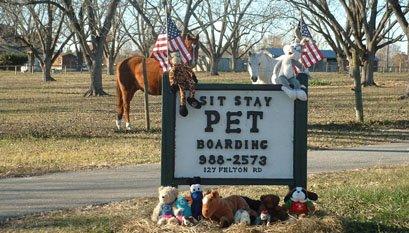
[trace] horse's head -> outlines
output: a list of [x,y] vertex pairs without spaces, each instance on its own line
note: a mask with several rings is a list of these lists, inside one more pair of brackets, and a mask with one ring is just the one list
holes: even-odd
[[249,56],[247,68],[250,75],[250,77],[253,82],[257,82],[259,74],[260,63],[261,63],[259,54],[257,53],[249,52],[248,54]]
[[202,204],[203,204],[202,209],[202,214],[205,218],[209,218],[221,207],[219,204],[221,198],[219,195],[218,191],[214,190],[214,191],[209,192],[203,197]]
[[192,58],[189,65],[192,67],[196,66],[198,58],[199,43],[199,37],[198,35],[194,36],[187,34],[188,35],[184,36],[184,42],[186,47],[190,54]]

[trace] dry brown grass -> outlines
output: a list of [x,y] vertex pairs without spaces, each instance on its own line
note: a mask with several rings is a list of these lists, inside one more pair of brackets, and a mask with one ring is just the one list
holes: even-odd
[[[135,129],[128,133],[115,131],[115,101],[114,78],[106,75],[103,80],[105,89],[112,96],[87,98],[81,97],[88,86],[89,78],[87,74],[72,73],[67,75],[55,74],[57,82],[43,83],[39,75],[23,74],[15,75],[11,72],[1,72],[0,78],[0,177],[23,176],[63,171],[159,162],[161,140],[161,96],[150,96],[150,103],[152,131],[148,132],[144,130],[143,94],[139,91],[132,102],[131,111],[132,123]],[[364,88],[365,125],[354,123],[353,97],[350,79],[338,74],[312,73],[309,107],[309,120],[308,145],[310,149],[316,149],[409,141],[409,112],[408,99],[399,101],[397,97],[404,92],[408,74],[376,74],[376,80],[381,87]],[[225,83],[250,83],[246,73],[223,73],[216,78],[204,73],[198,73],[200,82]]]
[[[266,232],[304,232],[308,233],[313,232],[409,232],[408,214],[409,204],[409,166],[398,166],[396,167],[372,168],[353,171],[321,174],[309,175],[309,189],[319,194],[319,199],[316,203],[317,211],[314,216],[272,224],[271,226],[253,226],[233,225],[225,229],[220,229],[217,224],[205,221],[193,227],[172,226],[160,227],[150,220],[150,216],[157,201],[156,197],[138,198],[126,201],[98,206],[91,206],[69,210],[63,210],[27,216],[20,219],[11,220],[0,226],[1,232],[123,232],[176,232],[195,233],[212,232],[239,233],[249,232],[253,233]],[[219,186],[219,192],[224,196],[235,194],[246,195],[257,199],[261,194],[274,193],[283,198],[287,191],[285,187],[257,186]]]

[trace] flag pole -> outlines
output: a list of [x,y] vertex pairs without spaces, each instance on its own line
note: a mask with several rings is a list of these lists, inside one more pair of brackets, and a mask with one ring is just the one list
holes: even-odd
[[166,24],[165,28],[166,26],[167,43],[167,63],[170,64],[170,60],[169,47],[169,42],[168,35],[169,37],[168,29],[169,31],[168,24],[169,23],[168,20],[169,19],[171,12],[171,10],[167,0],[163,0],[162,3],[166,13]]

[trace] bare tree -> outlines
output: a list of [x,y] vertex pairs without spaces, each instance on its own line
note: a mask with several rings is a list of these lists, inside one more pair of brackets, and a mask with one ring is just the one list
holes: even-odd
[[107,62],[107,73],[110,75],[114,75],[115,72],[114,67],[116,59],[121,49],[126,42],[129,41],[129,37],[127,37],[121,21],[124,17],[124,13],[126,8],[123,6],[118,8],[116,15],[113,20],[111,30],[106,39],[104,48],[105,50],[105,54]]
[[[91,81],[89,89],[83,96],[100,96],[108,94],[103,90],[102,81],[102,68],[104,47],[107,36],[110,30],[111,26],[118,4],[120,0],[111,0],[107,5],[103,5],[95,0],[84,0],[79,8],[78,12],[78,16],[74,8],[74,3],[70,0],[63,0],[63,6],[61,6],[66,12],[71,24],[72,29],[75,33],[81,45],[87,65],[90,71],[90,77]],[[101,10],[106,8],[104,19],[97,17],[97,10]],[[87,27],[82,26],[81,27],[80,21],[84,11],[86,14],[86,20],[82,21],[87,25]],[[86,28],[88,27],[89,29],[91,41],[89,43]],[[98,14],[102,16],[102,13]]]
[[[376,0],[371,0],[367,1],[357,1],[357,5],[361,12],[363,27],[365,34],[365,44],[367,50],[364,59],[363,75],[364,80],[361,82],[365,86],[369,86],[376,85],[374,78],[374,71],[375,55],[378,50],[390,44],[392,44],[400,40],[401,40],[402,36],[398,36],[394,38],[388,38],[387,35],[392,29],[396,23],[396,20],[391,21],[392,9],[383,3],[382,5]],[[377,17],[380,16],[380,19]],[[380,9],[384,9],[383,11]]]
[[361,13],[362,13],[356,1],[338,0],[339,5],[338,9],[342,9],[343,17],[346,17],[348,23],[344,26],[341,25],[338,20],[335,13],[334,8],[331,8],[326,0],[289,0],[289,2],[305,12],[309,12],[321,21],[323,21],[330,29],[334,36],[340,43],[349,62],[349,73],[354,81],[354,91],[356,120],[360,122],[364,122],[362,93],[361,82],[361,77],[360,68],[362,64],[362,59],[366,53],[366,47],[363,42],[364,32]]
[[[409,2],[406,3],[406,5],[401,4],[398,0],[387,0],[390,5],[400,26],[405,34],[407,39],[407,54],[409,57],[409,22],[407,18],[405,16],[407,13],[409,9]],[[406,92],[406,93],[398,98],[402,99],[409,98],[409,83],[408,81]]]
[[[206,44],[201,46],[203,52],[210,58],[211,68],[211,75],[218,75],[218,64],[222,56],[228,49],[231,45],[241,22],[245,14],[248,10],[253,0],[241,1],[230,1],[226,0],[222,1],[205,0],[203,4],[198,9],[198,13],[194,12],[193,15],[200,26],[204,34],[205,34]],[[230,13],[233,11],[237,12],[236,24],[229,30],[228,30],[229,21],[231,20]]]
[[[252,4],[248,13],[246,13],[240,21],[240,8],[236,7],[231,13],[231,17],[229,17],[228,26],[228,30],[233,30],[237,24],[239,24],[238,28],[233,35],[232,40],[230,48],[226,51],[232,55],[233,63],[233,71],[238,72],[238,60],[242,57],[265,37],[265,35],[271,28],[275,19],[283,16],[283,12],[281,8],[277,6],[267,7],[263,7],[266,2],[260,1]],[[229,35],[225,35],[225,37]]]
[[[31,50],[33,55],[39,60],[42,68],[44,81],[52,81],[56,80],[51,77],[51,67],[55,60],[59,57],[68,41],[70,40],[74,33],[69,33],[63,36],[63,31],[66,31],[64,27],[65,13],[48,2],[48,3],[32,5],[24,1],[19,4],[11,3],[8,8],[13,19],[17,19],[12,23],[15,23],[18,30],[17,38],[21,40]],[[15,10],[17,6],[19,10]]]
[[122,20],[122,25],[125,32],[128,37],[138,49],[140,53],[144,55],[145,57],[149,56],[150,47],[152,46],[156,39],[158,35],[157,31],[164,22],[161,18],[161,14],[160,7],[153,5],[150,1],[146,0],[140,1],[133,0],[129,0],[131,7],[127,7],[127,15],[133,19],[130,21]]
[[[133,17],[135,19],[133,24],[128,23],[124,23],[126,32],[132,41],[137,47],[145,56],[149,56],[149,50],[156,39],[158,35],[158,31],[166,22],[163,16],[165,15],[165,7],[158,5],[158,1],[144,0],[139,1],[135,0],[128,0],[132,7],[129,12]],[[185,36],[195,29],[189,29],[190,21],[193,13],[201,3],[204,0],[183,0],[174,2],[170,1],[165,1],[173,16],[175,16],[177,21],[181,26],[182,30],[182,36]],[[184,11],[184,15],[179,14]]]

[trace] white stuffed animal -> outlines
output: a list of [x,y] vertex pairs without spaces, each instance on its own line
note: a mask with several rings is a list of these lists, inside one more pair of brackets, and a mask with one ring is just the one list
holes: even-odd
[[[291,45],[286,45],[283,47],[284,55],[280,56],[277,60],[279,60],[277,64],[275,65],[272,78],[272,83],[277,84],[282,84],[282,89],[292,100],[298,99],[303,101],[307,101],[307,96],[304,90],[301,89],[302,85],[300,83],[296,78],[296,75],[294,71],[294,67],[297,67],[300,71],[304,73],[308,73],[308,69],[304,68],[300,61],[302,50],[302,44],[308,39],[304,38],[300,43],[295,43]],[[293,89],[289,86],[293,84]]]
[[250,215],[247,211],[243,209],[238,209],[240,210],[237,210],[234,216],[234,223],[238,224],[239,223],[244,223],[246,225],[250,225],[251,221],[250,219]]

